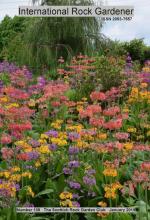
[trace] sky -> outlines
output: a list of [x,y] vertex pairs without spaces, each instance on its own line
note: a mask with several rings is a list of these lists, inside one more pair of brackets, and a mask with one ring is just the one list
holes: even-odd
[[[149,29],[150,14],[149,9],[150,11],[150,0],[103,0],[104,5],[109,5],[113,6],[122,5],[129,5],[134,6],[135,10],[134,15],[135,13],[134,18],[130,21],[107,21],[104,25],[102,31],[103,34],[110,38],[114,40],[125,41],[129,41],[135,38],[144,38],[144,42],[148,45],[150,45],[150,27]],[[0,19],[1,21],[6,14],[12,17],[18,14],[18,6],[24,6],[31,5],[31,0],[0,0]]]

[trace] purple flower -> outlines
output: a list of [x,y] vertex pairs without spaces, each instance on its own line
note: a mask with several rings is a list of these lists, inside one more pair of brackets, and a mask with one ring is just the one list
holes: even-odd
[[35,151],[31,151],[33,152],[28,152],[27,154],[29,158],[29,160],[37,159],[39,157],[39,153]]
[[31,139],[29,142],[30,145],[31,143],[32,147],[39,147],[40,145],[40,144],[37,140]]
[[72,170],[69,168],[63,168],[64,175],[65,174],[71,175],[72,174]]
[[0,80],[0,91],[3,87],[3,82],[4,81]]
[[40,87],[44,87],[46,85],[46,81],[44,77],[42,76],[41,76],[37,78],[38,84]]
[[79,150],[78,148],[74,146],[70,146],[69,149],[69,154],[76,154],[80,151]]
[[97,172],[93,169],[89,169],[85,171],[86,174],[91,175],[95,174]]
[[83,182],[87,185],[91,186],[96,184],[96,181],[94,177],[84,176],[83,178]]
[[20,189],[20,185],[19,184],[15,184],[16,190],[19,191]]
[[73,160],[75,161],[70,161],[68,164],[69,167],[76,168],[80,166],[80,165],[79,161]]
[[68,135],[68,139],[72,140],[72,141],[80,138],[80,135],[76,132],[69,132]]
[[54,137],[58,137],[58,132],[54,130],[50,130],[44,134],[46,134],[46,135]]
[[19,68],[12,63],[8,63],[7,61],[4,61],[0,63],[0,73],[2,73],[6,72],[11,74],[12,73],[19,69]]
[[57,145],[55,144],[50,144],[49,147],[50,150],[55,151],[57,149]]
[[78,199],[79,197],[79,195],[77,194],[73,194],[73,199]]
[[73,201],[72,203],[73,207],[80,207],[80,203],[76,201]]
[[81,187],[80,183],[72,181],[68,182],[68,183],[70,187],[71,188],[76,189],[80,189]]

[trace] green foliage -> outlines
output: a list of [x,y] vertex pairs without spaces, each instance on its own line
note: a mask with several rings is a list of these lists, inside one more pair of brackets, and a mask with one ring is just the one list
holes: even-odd
[[144,62],[145,58],[145,51],[146,47],[143,41],[143,39],[136,39],[132,40],[133,41],[123,43],[123,48],[128,52],[129,52],[133,60],[134,62],[134,60],[138,60],[142,63]]
[[102,86],[102,89],[106,91],[107,90],[108,90],[112,87],[116,87],[120,85],[123,77],[122,71],[121,73],[123,67],[125,63],[124,62],[121,58],[117,57],[119,58],[110,57],[102,56],[98,58],[97,59],[97,65],[96,63],[97,68],[96,73],[96,78],[97,80],[100,79],[100,82]]
[[149,46],[145,48],[144,52],[144,56],[145,60],[146,60],[150,59],[150,46]]
[[5,85],[9,85],[10,81],[10,76],[6,73],[1,73],[0,75],[0,79],[3,83]]
[[15,42],[14,49],[18,44],[18,39],[17,34],[21,33],[23,32],[26,25],[26,21],[25,18],[15,16],[14,18],[10,18],[9,16],[5,16],[5,17],[0,24],[0,57],[1,61],[3,59],[11,60],[9,59],[14,56],[13,50],[9,50],[9,45],[13,39],[17,37],[16,41]]
[[121,42],[116,40],[112,41],[114,40],[109,39],[105,39],[105,41],[101,42],[102,48],[99,52],[98,50],[98,55],[113,56],[121,56],[126,55],[127,52],[125,48],[123,47]]
[[150,47],[146,46],[143,40],[144,39],[134,39],[128,42],[124,42],[109,40],[105,40],[105,44],[103,44],[102,50],[98,52],[99,55],[116,56],[126,56],[127,52],[128,53],[130,54],[133,61],[135,61],[135,71],[140,70],[137,68],[140,68],[140,65],[144,63],[144,61],[150,59]]

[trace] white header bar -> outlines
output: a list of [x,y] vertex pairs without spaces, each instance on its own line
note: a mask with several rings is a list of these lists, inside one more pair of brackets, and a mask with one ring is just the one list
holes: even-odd
[[19,6],[18,16],[35,17],[133,17],[134,15],[134,7],[132,6]]

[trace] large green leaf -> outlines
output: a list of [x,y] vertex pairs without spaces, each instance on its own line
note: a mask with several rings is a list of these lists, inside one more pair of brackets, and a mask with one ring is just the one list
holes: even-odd
[[54,190],[52,189],[48,189],[44,190],[38,193],[35,197],[39,197],[40,196],[49,194],[54,192]]

